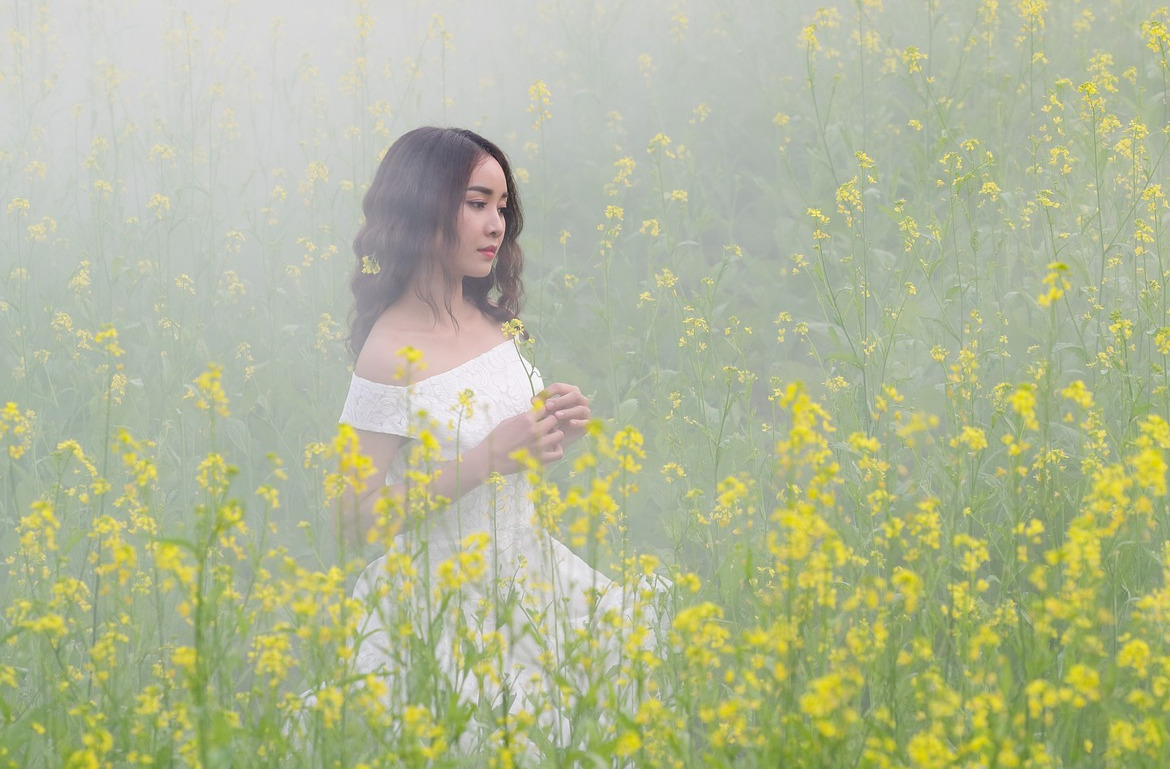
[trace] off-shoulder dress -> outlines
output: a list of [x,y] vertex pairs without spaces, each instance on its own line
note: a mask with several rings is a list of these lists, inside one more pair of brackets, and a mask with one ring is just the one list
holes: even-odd
[[[536,521],[533,487],[525,471],[492,479],[449,503],[410,513],[388,552],[365,568],[353,592],[366,608],[355,651],[355,673],[379,675],[392,702],[403,703],[443,689],[464,707],[481,712],[527,712],[556,731],[567,728],[561,715],[576,686],[590,686],[589,678],[620,666],[629,649],[649,643],[637,627],[661,623],[660,608],[668,581],[642,579],[634,589],[624,589],[590,566]],[[484,441],[499,422],[530,408],[532,395],[544,387],[539,373],[523,357],[514,341],[507,340],[465,363],[405,386],[391,386],[353,376],[340,421],[357,429],[411,438],[395,455],[385,482],[399,483],[435,467]]]

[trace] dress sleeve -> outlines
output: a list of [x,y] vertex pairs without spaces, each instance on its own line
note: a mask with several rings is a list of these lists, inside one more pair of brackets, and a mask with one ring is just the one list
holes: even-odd
[[360,430],[409,437],[410,407],[409,389],[405,387],[377,383],[354,375],[339,421]]

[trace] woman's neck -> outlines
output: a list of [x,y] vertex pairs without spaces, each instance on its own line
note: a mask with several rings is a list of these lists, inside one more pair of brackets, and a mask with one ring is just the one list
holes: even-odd
[[396,304],[400,317],[407,317],[417,319],[420,327],[442,332],[446,331],[457,333],[459,329],[475,322],[482,313],[480,309],[464,297],[461,284],[451,292],[445,301],[441,292],[425,292],[407,291]]

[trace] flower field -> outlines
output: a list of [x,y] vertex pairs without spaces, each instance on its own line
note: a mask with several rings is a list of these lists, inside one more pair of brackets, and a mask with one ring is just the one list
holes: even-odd
[[[359,1],[265,10],[255,2],[35,1],[0,10],[0,436],[0,767],[246,766],[992,767],[1162,767],[1170,765],[1170,175],[1170,10],[1145,0],[863,0],[809,3],[680,0],[393,4]],[[336,426],[353,363],[344,344],[362,196],[383,151],[396,136],[420,124],[465,125],[498,142],[512,156],[525,204],[526,354],[549,380],[580,385],[598,418],[586,440],[536,480],[537,524],[624,585],[656,572],[671,579],[670,614],[659,618],[635,589],[626,613],[600,613],[592,629],[560,627],[564,645],[520,713],[437,684],[427,661],[446,643],[468,681],[499,681],[506,638],[444,612],[493,568],[490,544],[475,538],[431,580],[391,544],[392,519],[360,547],[337,538],[333,518],[347,485],[370,483],[350,432]],[[401,671],[391,682],[353,673],[353,640],[366,605],[350,593],[363,566],[386,552],[393,588],[439,609],[398,618]],[[420,493],[405,519],[422,519],[435,500]],[[423,493],[434,462],[421,451],[415,469]]]

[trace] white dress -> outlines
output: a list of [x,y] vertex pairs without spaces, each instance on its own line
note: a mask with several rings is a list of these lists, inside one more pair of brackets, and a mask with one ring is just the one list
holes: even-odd
[[[596,686],[598,676],[624,674],[627,691],[607,696],[631,700],[629,657],[655,643],[667,581],[656,577],[626,591],[590,566],[537,523],[527,472],[498,477],[427,513],[412,512],[386,555],[366,567],[353,591],[368,609],[360,625],[354,660],[355,674],[379,676],[391,709],[446,696],[473,714],[461,744],[485,746],[482,735],[491,730],[491,714],[530,714],[555,747],[575,740],[562,713],[573,704],[574,688]],[[416,381],[410,387],[383,385],[354,375],[340,421],[359,429],[414,438],[397,451],[385,482],[400,483],[414,471],[426,471],[481,443],[502,420],[532,408],[531,397],[544,387],[540,377],[510,339],[457,367]],[[433,452],[423,467],[411,466],[411,448],[429,444]]]

